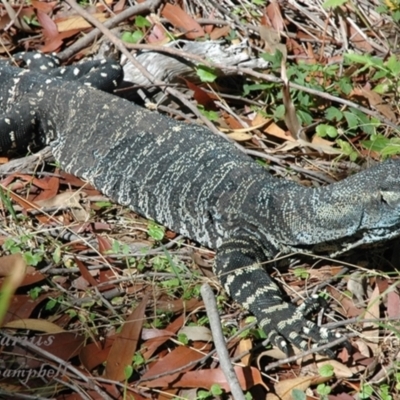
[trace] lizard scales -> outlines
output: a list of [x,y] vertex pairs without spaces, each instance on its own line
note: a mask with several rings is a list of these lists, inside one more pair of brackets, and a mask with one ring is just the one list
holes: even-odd
[[[260,264],[271,259],[279,253],[300,252],[312,253],[322,251],[339,254],[350,248],[395,237],[400,234],[400,160],[388,161],[334,184],[321,188],[306,188],[292,182],[272,177],[265,169],[232,145],[203,127],[176,121],[84,84],[78,73],[75,82],[4,65],[0,69],[0,103],[4,114],[0,120],[0,145],[5,152],[12,146],[23,147],[32,139],[51,146],[55,157],[66,171],[81,177],[118,203],[128,206],[136,212],[217,251],[214,267],[215,272],[230,295],[254,314],[273,342],[286,350],[286,340],[303,349],[309,347],[305,337],[311,337],[317,345],[332,340],[334,335],[303,317],[310,304],[306,302],[298,308],[283,301],[280,291]],[[101,63],[100,68],[108,68],[105,79],[88,81],[94,87],[109,90],[112,68],[118,71],[118,66]]]

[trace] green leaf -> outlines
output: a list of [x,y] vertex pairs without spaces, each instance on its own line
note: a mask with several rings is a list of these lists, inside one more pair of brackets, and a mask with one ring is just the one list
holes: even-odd
[[361,390],[359,394],[359,398],[363,400],[365,400],[370,399],[370,398],[373,394],[374,390],[372,386],[367,384],[363,384],[365,385],[362,385]]
[[379,84],[374,87],[373,91],[379,94],[385,94],[389,92],[390,88],[388,83],[384,82]]
[[338,84],[339,88],[346,94],[350,94],[350,93],[353,88],[353,87],[349,78],[344,77],[340,79],[339,78]]
[[113,205],[112,204],[110,201],[98,201],[94,203],[96,204],[95,205],[99,208],[107,208]]
[[137,31],[131,32],[124,32],[121,37],[122,40],[128,43],[130,43],[134,44],[139,42],[143,37],[144,36],[142,32],[138,30]]
[[274,118],[278,120],[282,120],[284,118],[285,112],[285,108],[283,104],[282,104],[277,107],[276,108],[274,112]]
[[177,336],[177,340],[184,345],[188,345],[189,341],[189,340],[186,334],[182,333],[179,333]]
[[173,279],[165,280],[161,283],[163,287],[170,288],[175,288],[180,287],[180,280],[177,278],[171,278]]
[[309,276],[309,274],[305,268],[300,267],[298,268],[293,269],[294,275],[299,278],[303,279],[307,279]]
[[126,365],[128,366],[125,366],[124,370],[124,374],[125,380],[127,380],[132,376],[133,372],[133,367],[130,365]]
[[396,144],[392,144],[388,145],[385,149],[383,149],[381,153],[383,157],[386,157],[394,155],[400,154],[400,144],[398,143]]
[[400,63],[395,55],[391,55],[386,64],[389,69],[392,73],[393,75],[398,76],[400,73]]
[[330,121],[339,121],[343,118],[343,114],[338,108],[334,107],[330,107],[325,110],[325,117]]
[[198,400],[202,400],[209,399],[211,396],[210,392],[209,392],[205,390],[200,390],[197,392],[197,396]]
[[150,221],[148,225],[148,232],[149,236],[153,238],[154,240],[159,241],[163,239],[165,232],[165,228],[159,225],[152,221]]
[[328,364],[325,364],[327,365],[323,365],[320,369],[319,367],[319,374],[323,377],[332,377],[334,374],[334,369],[332,365]]
[[46,304],[45,309],[48,311],[52,310],[58,303],[59,302],[55,299],[49,299],[49,300]]
[[352,130],[357,128],[359,125],[359,120],[357,116],[353,113],[348,111],[344,111],[343,113],[344,115],[349,128],[350,129]]
[[319,384],[317,387],[317,393],[324,397],[329,395],[331,392],[331,387],[327,385],[323,384]]
[[306,400],[306,394],[302,391],[298,389],[293,389],[292,392],[292,396],[293,400]]
[[273,70],[280,70],[281,66],[282,53],[280,52],[275,52],[274,54],[268,53],[262,53],[261,56],[264,60],[270,63],[270,68]]
[[343,140],[337,139],[336,142],[339,146],[343,154],[349,156],[350,160],[355,162],[358,157],[358,154],[349,143]]
[[57,247],[54,252],[52,257],[54,262],[57,264],[59,264],[61,260],[61,248],[59,247]]
[[206,110],[203,105],[202,107],[199,103],[198,108],[202,115],[203,115],[208,119],[211,121],[218,121],[219,117],[219,116],[218,112],[210,110]]
[[217,77],[216,72],[215,74],[215,69],[208,67],[204,65],[200,65],[196,67],[196,72],[201,81],[201,82],[210,83],[214,82]]
[[210,392],[215,396],[219,396],[223,394],[223,391],[220,385],[216,384],[213,384],[210,389]]
[[382,135],[375,135],[371,137],[371,140],[367,140],[361,141],[362,146],[366,148],[366,149],[370,151],[374,151],[379,153],[383,152],[381,151],[390,144],[390,139],[389,139]]
[[37,266],[42,259],[43,259],[43,255],[41,254],[36,253],[34,254],[31,252],[30,251],[23,253],[23,255],[24,259],[28,265],[33,266]]
[[327,136],[331,138],[335,138],[338,136],[338,132],[336,128],[334,126],[323,124],[321,124],[316,127],[316,129],[317,135],[321,137],[325,137]]
[[245,96],[249,94],[249,93],[253,91],[257,91],[261,90],[262,91],[267,89],[271,86],[268,84],[263,83],[259,83],[257,84],[244,84],[243,87],[244,94]]
[[328,8],[335,8],[339,7],[347,2],[347,0],[327,0],[322,4],[323,8],[327,9]]
[[352,53],[345,53],[344,56],[345,60],[351,63],[355,63],[362,64],[369,67],[382,68],[383,66],[383,61],[382,59],[377,57],[373,57],[369,55],[364,55]]
[[297,110],[296,113],[301,122],[305,125],[310,125],[313,123],[313,119],[312,115],[307,112],[306,112],[302,110]]
[[140,15],[136,16],[134,25],[139,28],[151,27],[151,23],[144,17]]
[[143,356],[140,352],[136,352],[133,357],[133,362],[135,366],[139,366],[144,364],[145,362],[145,360]]
[[34,300],[36,300],[39,296],[43,289],[40,287],[34,287],[28,291],[30,297]]

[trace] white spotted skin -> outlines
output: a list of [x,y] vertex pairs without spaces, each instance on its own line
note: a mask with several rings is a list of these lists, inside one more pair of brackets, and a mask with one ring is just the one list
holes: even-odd
[[[279,253],[326,251],[329,244],[328,254],[340,253],[354,247],[400,236],[400,160],[388,161],[328,187],[311,189],[272,176],[263,168],[230,143],[201,126],[178,122],[96,89],[114,89],[118,67],[99,61],[94,70],[91,66],[85,70],[85,64],[63,71],[57,70],[52,77],[0,65],[0,105],[4,113],[0,121],[0,145],[2,149],[34,140],[42,144],[50,143],[55,157],[65,170],[87,180],[108,196],[138,213],[217,251],[214,269],[229,294],[253,313],[273,341],[283,348],[287,345],[282,337],[303,349],[308,345],[303,336],[308,335],[317,342],[332,340],[334,336],[304,318],[304,307],[297,308],[282,300],[280,290],[261,266],[262,262],[270,260]],[[64,81],[59,76],[68,76],[76,81]]]

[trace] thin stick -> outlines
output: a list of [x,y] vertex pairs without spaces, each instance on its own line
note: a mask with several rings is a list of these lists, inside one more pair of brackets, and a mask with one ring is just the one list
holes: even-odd
[[235,400],[246,400],[242,390],[230,360],[230,357],[226,345],[225,339],[222,332],[222,328],[214,294],[210,286],[206,283],[201,286],[201,294],[206,307],[207,314],[210,324],[215,347],[219,358],[220,365],[230,387],[232,395]]

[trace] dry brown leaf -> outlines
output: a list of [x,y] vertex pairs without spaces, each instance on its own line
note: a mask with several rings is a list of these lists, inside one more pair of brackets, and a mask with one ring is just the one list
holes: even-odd
[[353,92],[361,95],[367,99],[371,107],[376,109],[378,112],[391,121],[395,123],[397,119],[395,114],[392,109],[389,103],[385,102],[382,98],[378,93],[368,89],[364,87],[364,88],[355,89]]
[[[27,269],[29,268],[26,264],[24,260],[22,255],[18,253],[19,254],[14,254],[1,257],[0,258],[0,276],[6,277],[12,275],[15,269],[21,269],[24,273],[29,270]],[[32,272],[32,270],[30,267],[29,271]]]
[[371,355],[369,346],[366,343],[366,342],[360,339],[358,339],[354,342],[358,350],[365,358],[369,358]]
[[227,133],[226,136],[231,139],[238,142],[243,141],[251,140],[252,139],[252,135],[246,133],[240,132],[233,132],[231,133]]
[[[364,326],[365,330],[363,333],[364,337],[368,338],[369,343],[368,344],[372,350],[374,355],[377,355],[379,351],[379,324],[372,322],[365,322],[363,326]],[[366,319],[379,319],[380,315],[380,311],[381,297],[378,284],[376,285],[374,290],[371,295],[366,309],[365,316]]]
[[[20,319],[29,318],[36,307],[43,301],[47,299],[50,295],[50,293],[42,293],[37,299],[33,299],[28,295],[14,295],[11,300],[11,301],[4,323],[11,321]],[[58,294],[51,293],[52,296],[56,296]]]
[[90,213],[87,206],[86,209],[82,204],[84,199],[87,197],[85,193],[81,192],[73,192],[67,191],[45,200],[39,200],[35,202],[39,207],[47,208],[60,207],[69,207],[76,220],[80,222],[86,222],[90,217]]
[[276,1],[270,1],[265,10],[266,15],[268,18],[273,27],[276,31],[281,32],[285,29],[285,25],[283,17],[281,12],[279,3]]
[[[201,359],[204,355],[200,352],[192,348],[184,346],[178,346],[178,347],[169,352],[166,356],[161,359],[153,364],[153,366],[141,377],[144,379],[156,376],[165,372],[165,371],[177,369],[182,367],[191,362]],[[145,386],[150,387],[165,387],[175,380],[180,374],[172,374],[145,383]],[[193,368],[194,366],[190,367]]]
[[[84,343],[86,337],[70,332],[61,332],[59,333],[45,334],[35,335],[32,340],[33,344],[61,359],[66,361],[74,357],[79,353],[81,348]],[[11,351],[11,353],[19,357],[19,362],[24,364],[25,368],[39,368],[43,363],[43,361],[32,357],[32,352],[16,344]],[[25,357],[25,363],[22,362],[22,357]]]
[[[226,380],[225,374],[223,372],[220,368],[214,368],[212,369],[205,369],[194,371],[189,371],[182,373],[171,374],[171,375],[150,381],[141,383],[143,386],[150,387],[201,388],[210,389],[213,384],[218,384],[229,393],[230,388]],[[243,367],[235,366],[234,369],[239,382],[243,390],[248,390],[254,386],[259,384],[265,387],[259,370],[252,367]]]
[[138,342],[145,317],[145,311],[148,300],[148,296],[145,296],[138,306],[135,309],[127,318],[120,332],[116,337],[108,356],[105,373],[105,378],[118,381],[123,381],[125,377],[124,371],[127,366],[132,364],[132,360],[137,348]]
[[65,332],[65,330],[53,323],[43,319],[37,318],[35,319],[29,318],[27,319],[20,319],[13,321],[7,323],[3,325],[3,328],[15,329],[34,330],[39,332],[52,333],[56,333]]
[[[313,377],[307,376],[309,377],[299,377],[297,378],[284,380],[279,382],[274,386],[275,392],[281,400],[293,400],[292,393],[293,389],[297,389],[304,392],[311,386],[321,382],[321,378],[322,377]],[[322,382],[329,380],[329,378],[324,378]]]
[[[55,21],[59,33],[76,30],[80,30],[87,29],[93,26],[82,17],[76,15],[63,19],[58,19]],[[107,15],[103,13],[96,13],[92,16],[101,22],[105,22],[107,19]]]
[[7,319],[7,314],[9,309],[12,302],[13,295],[18,288],[22,282],[26,274],[27,266],[21,254],[13,254],[15,255],[5,256],[0,258],[0,262],[4,273],[4,269],[7,269],[7,277],[4,279],[0,289],[2,296],[1,295],[2,306],[0,309],[0,327]]
[[185,334],[189,340],[194,341],[212,342],[213,340],[212,334],[210,329],[204,326],[185,326],[177,333],[181,334]]
[[89,284],[89,285],[94,287],[97,286],[97,282],[86,267],[83,263],[82,261],[75,257],[74,256],[74,260],[79,269],[82,278],[84,278]]
[[102,342],[97,342],[88,344],[82,348],[79,354],[79,358],[84,367],[89,371],[90,371],[107,360],[111,347],[115,340],[115,336],[108,337]]
[[364,302],[364,298],[366,294],[366,280],[365,276],[362,272],[358,272],[358,271],[351,274],[347,282],[347,290],[349,290],[356,299],[359,304],[363,304]]
[[183,31],[185,35],[188,39],[195,39],[200,37],[204,37],[205,33],[200,24],[196,21],[181,8],[177,5],[166,3],[161,13],[161,15],[165,18],[175,27]]
[[279,127],[276,123],[273,122],[267,126],[263,131],[265,133],[270,135],[287,141],[291,141],[295,142],[295,139],[286,131]]
[[209,35],[211,41],[212,40],[217,40],[228,35],[231,29],[230,25],[224,25],[226,26],[214,28]]
[[359,32],[359,31],[354,28],[352,24],[348,24],[349,33],[348,38],[351,43],[359,50],[360,50],[364,53],[368,54],[374,51],[374,49],[369,42],[365,40],[365,39]]
[[182,78],[185,82],[188,88],[192,91],[193,91],[193,97],[197,103],[201,105],[205,108],[209,110],[215,110],[216,108],[213,97],[208,93],[200,86],[184,78]]
[[391,318],[396,318],[400,319],[400,297],[398,293],[393,290],[392,290],[388,292],[387,301],[387,309],[388,317]]
[[157,310],[172,312],[176,313],[180,313],[184,311],[186,312],[190,312],[199,307],[203,306],[203,302],[195,298],[192,298],[188,300],[182,299],[184,298],[173,300],[167,297],[161,296],[157,304]]

